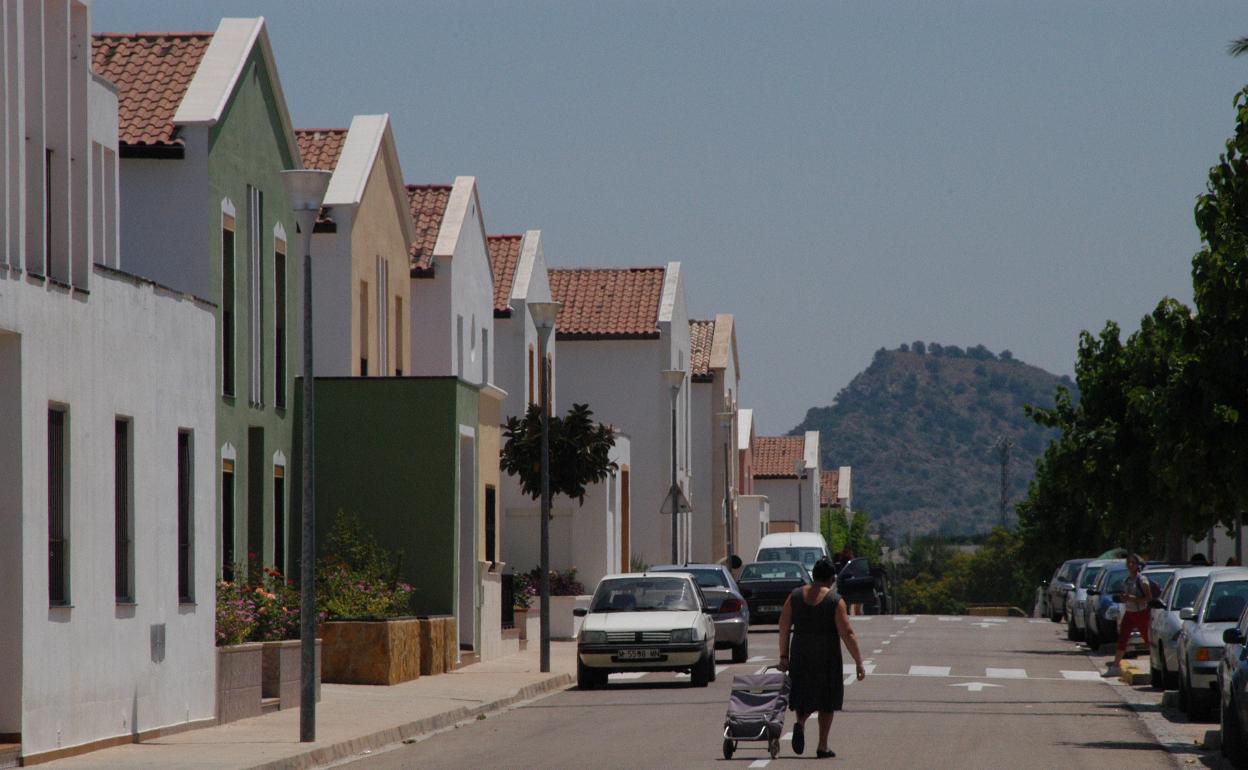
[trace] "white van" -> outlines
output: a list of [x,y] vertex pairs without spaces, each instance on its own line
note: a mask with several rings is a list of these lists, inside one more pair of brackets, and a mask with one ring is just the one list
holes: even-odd
[[821,534],[809,532],[771,533],[762,538],[754,561],[796,561],[802,563],[809,571],[820,558],[831,557],[826,542]]

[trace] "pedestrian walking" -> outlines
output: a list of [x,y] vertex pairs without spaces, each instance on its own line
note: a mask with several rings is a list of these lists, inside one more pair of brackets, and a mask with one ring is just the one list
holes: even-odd
[[805,745],[804,723],[812,713],[818,713],[819,739],[816,756],[822,758],[835,756],[828,746],[828,736],[835,712],[842,709],[844,692],[841,647],[843,641],[856,663],[856,676],[859,681],[865,678],[865,669],[855,634],[850,624],[846,605],[834,588],[835,571],[832,563],[824,556],[812,568],[813,584],[793,589],[783,605],[779,625],[780,670],[789,672],[792,683],[789,705],[797,716],[792,735],[792,747],[796,754],[803,754]]
[[1140,576],[1141,558],[1132,552],[1127,558],[1128,577],[1118,598],[1121,600],[1123,612],[1119,626],[1115,660],[1108,667],[1106,676],[1114,676],[1119,672],[1132,630],[1138,630],[1147,648],[1149,644],[1149,610],[1148,603],[1152,596],[1152,589],[1149,581]]

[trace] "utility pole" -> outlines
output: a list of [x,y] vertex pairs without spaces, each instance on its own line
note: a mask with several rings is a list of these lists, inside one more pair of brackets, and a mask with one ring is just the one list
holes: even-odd
[[1009,472],[1010,453],[1013,445],[1013,440],[1003,436],[998,441],[996,446],[1000,456],[1000,499],[999,506],[1000,526],[1004,528],[1007,524]]

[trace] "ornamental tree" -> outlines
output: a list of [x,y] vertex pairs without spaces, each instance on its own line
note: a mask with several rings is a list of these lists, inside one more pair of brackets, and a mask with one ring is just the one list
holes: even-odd
[[[552,496],[563,494],[583,504],[587,486],[600,482],[617,470],[617,464],[608,456],[615,443],[614,428],[593,421],[592,412],[586,404],[573,404],[565,416],[550,415],[549,421],[550,475],[550,492]],[[500,467],[507,474],[518,477],[523,491],[536,501],[541,496],[541,406],[531,404],[523,419],[511,416],[503,427],[504,445],[500,454]]]

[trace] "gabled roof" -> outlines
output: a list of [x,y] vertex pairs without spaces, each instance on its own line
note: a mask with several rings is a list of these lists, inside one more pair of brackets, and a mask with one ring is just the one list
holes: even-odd
[[510,317],[511,313],[509,302],[512,287],[520,257],[524,236],[517,234],[491,235],[487,239],[493,277],[493,297],[495,317]]
[[347,139],[348,129],[296,129],[295,134],[305,168],[334,171]]
[[410,212],[415,230],[414,239],[409,249],[412,277],[433,277],[433,254],[452,189],[452,185],[407,185]]
[[155,148],[183,147],[184,143],[174,117],[213,37],[211,32],[154,32],[150,33],[103,33],[92,36],[92,66],[95,72],[113,83],[118,90],[119,143],[124,147]]
[[820,503],[821,507],[832,507],[838,505],[839,475],[839,470],[828,470],[821,473]]
[[715,321],[697,320],[690,320],[690,360],[691,364],[690,375],[692,380],[696,382],[712,382],[713,376],[710,365],[712,344],[715,333]]
[[785,478],[796,479],[795,466],[796,462],[805,458],[805,436],[783,436],[781,437],[755,437],[753,448],[754,478]]
[[660,303],[663,297],[667,269],[663,267],[636,267],[632,268],[596,268],[552,269],[549,274],[552,297],[563,304],[556,321],[557,339],[592,339],[659,338]]

